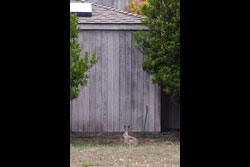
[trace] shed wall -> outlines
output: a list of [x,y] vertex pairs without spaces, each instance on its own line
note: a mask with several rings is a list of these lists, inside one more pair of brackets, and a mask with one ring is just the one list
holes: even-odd
[[150,76],[143,71],[141,64],[144,58],[142,54],[132,46],[136,42],[133,33],[135,31],[102,31],[84,30],[79,33],[79,40],[82,50],[82,57],[84,51],[88,51],[90,56],[94,52],[100,58],[97,64],[91,68],[88,86],[81,88],[80,96],[71,102],[70,121],[70,128],[71,132],[120,132],[124,130],[123,125],[131,125],[133,132],[142,132],[146,110],[144,106],[148,105],[149,109],[148,118],[146,126],[146,131],[153,132],[160,132],[161,128],[160,112],[161,108],[161,95],[160,87],[151,83]]
[[169,96],[162,92],[161,95],[161,119],[162,117],[161,124],[161,131],[163,132],[168,131],[172,131],[179,130],[180,128],[180,108],[175,105],[171,102],[171,100]]
[[127,5],[128,7],[130,0],[91,0],[91,2],[96,2],[103,5],[110,6],[115,8],[124,10]]

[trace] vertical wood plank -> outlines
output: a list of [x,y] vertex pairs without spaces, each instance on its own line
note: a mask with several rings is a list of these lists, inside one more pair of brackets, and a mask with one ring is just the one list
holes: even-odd
[[75,104],[75,99],[73,99],[72,102],[72,106],[76,106],[76,107],[72,107],[72,131],[75,132],[77,131],[77,122],[78,124],[77,115],[78,117],[76,108],[77,107]]
[[[80,110],[80,111],[83,116],[83,131],[85,132],[89,132],[89,82],[88,85],[81,89],[80,95],[82,104]],[[83,38],[80,43],[82,49],[81,56],[84,56],[84,58],[86,54],[85,53],[87,50],[89,53],[89,42],[85,42],[88,41],[89,41],[89,31],[81,31],[81,34],[79,36],[79,40],[82,36]]]
[[138,96],[138,74],[137,76],[139,69],[138,71],[137,65],[138,57],[136,49],[133,46],[135,42],[135,38],[133,34],[133,32],[131,32],[132,39],[131,42],[131,51],[132,49],[131,58],[131,79],[131,94],[132,96],[131,101],[132,119],[132,130],[133,132],[137,132],[138,130]]
[[77,99],[78,103],[77,101],[78,118],[78,132],[83,132],[84,130],[84,111],[83,113],[84,107],[84,102],[83,100],[85,96],[85,92],[83,87],[80,87],[80,94],[78,98]]
[[124,10],[127,5],[128,7],[130,0],[91,0],[91,2],[96,2],[96,3],[112,7]]
[[71,100],[70,103],[70,133],[73,132],[72,129],[72,112],[73,106]]
[[106,1],[105,5],[108,6],[112,7],[113,3],[112,4],[112,0],[106,0]]
[[118,1],[118,9],[122,9],[123,5],[123,1]]
[[[82,109],[82,97],[84,96],[81,96],[84,92],[80,86],[80,96],[72,101],[72,106],[74,106],[72,111],[73,111],[72,114],[72,131],[77,132],[82,132],[83,130],[83,125],[84,121]],[[83,47],[82,42],[86,35],[86,31],[85,33],[81,32],[80,31],[79,39],[78,39],[81,46],[82,47]],[[81,55],[82,57],[82,54]]]
[[154,131],[154,114],[155,98],[155,86],[156,85],[152,84],[152,76],[150,76],[149,85],[149,110],[148,114],[149,118],[149,131],[152,132]]
[[174,128],[174,106],[171,102],[171,128]]
[[126,54],[125,50],[126,48],[126,44],[124,39],[126,39],[126,34],[124,31],[120,31],[119,38],[119,65],[120,69],[119,74],[119,87],[120,91],[119,102],[120,127],[119,127],[121,132],[122,131],[124,130],[124,125],[126,124],[125,120],[126,114],[125,115],[126,107],[126,92],[125,88],[126,84],[126,77],[125,79],[126,73],[125,54]]
[[126,121],[125,119],[126,124],[131,126],[131,130],[135,129],[133,128],[131,124],[132,123],[131,119],[132,121],[131,103],[131,32],[127,31],[126,32],[126,40],[125,38],[126,46],[125,54],[126,70],[126,83],[125,87],[126,97],[126,106],[125,111],[126,115]]
[[179,118],[180,114],[180,111],[179,106],[178,108],[175,104],[171,103],[172,105],[172,125],[173,123],[172,128],[179,128],[180,124],[180,121],[179,123],[180,120],[180,116]]
[[174,127],[179,129],[180,127],[180,107],[177,107],[176,114],[176,127]]
[[113,62],[114,60],[113,64],[114,74],[113,80],[114,84],[114,93],[113,97],[114,107],[114,132],[119,132],[119,125],[120,127],[119,120],[119,70],[120,72],[119,63],[119,31],[114,31],[113,41]]
[[118,8],[118,0],[112,0],[112,7],[117,8]]
[[76,120],[75,129],[76,132],[80,132],[81,127],[80,126],[81,122],[80,121],[80,117],[81,113],[79,108],[81,107],[80,104],[81,101],[80,98],[78,98],[74,100],[75,106],[77,106],[73,108],[75,108],[75,113],[76,113],[75,117],[76,115],[75,120]]
[[96,65],[96,120],[95,131],[97,132],[101,132],[102,128],[102,35],[100,31],[97,31],[96,34],[96,56],[100,56],[100,58]]
[[141,132],[143,131],[144,119],[145,119],[143,114],[145,110],[144,101],[144,81],[144,73],[142,68],[143,54],[136,49],[137,57],[138,60],[137,65],[137,69],[138,83],[137,87],[138,93],[137,92],[138,96],[138,114],[137,116],[138,120],[137,129],[140,133]]
[[108,132],[113,132],[113,32],[111,31],[107,31],[108,39],[108,56],[107,54],[108,60]]
[[155,98],[156,96],[155,100],[156,98],[155,103],[155,130],[156,132],[160,132],[161,130],[161,119],[160,114],[161,116],[160,105],[160,86],[156,85]]
[[[89,124],[89,131],[91,132],[95,132],[96,118],[96,66],[94,65],[90,70],[90,75],[88,83],[89,89]],[[89,58],[91,58],[93,53],[95,53],[95,50],[96,32],[93,31],[89,31],[89,37],[88,42],[90,43],[89,48]]]
[[161,88],[159,85],[158,93],[159,91],[158,97],[159,95],[158,105],[159,119],[160,120],[159,124],[160,126],[159,130],[160,132],[162,128],[161,127],[162,123],[161,125],[162,121],[161,112],[162,112],[161,101],[161,95],[162,97],[161,92]]
[[116,9],[117,7],[117,9],[121,9],[122,3],[121,5],[122,2],[118,0],[117,5]]
[[125,8],[126,4],[126,0],[122,1],[120,8],[121,9],[123,10]]
[[[79,109],[78,111],[79,106],[78,99],[73,99],[71,103],[72,103],[72,126],[71,124],[72,128],[71,126],[73,132],[78,132],[79,122]],[[78,42],[79,42],[81,47],[82,47],[82,44],[81,43],[84,35],[81,31],[79,35]]]
[[[141,64],[143,59],[142,54],[132,47],[135,41],[132,31],[104,31],[100,32],[96,31],[81,31],[79,37],[83,55],[85,51],[90,51],[90,56],[91,58],[91,53],[95,51],[97,56],[101,56],[99,61],[90,71],[89,85],[81,89],[80,97],[71,102],[70,120],[71,120],[70,126],[72,132],[112,132],[123,131],[123,125],[131,125],[133,131],[143,131],[144,122],[147,104],[149,106],[149,110],[146,128],[146,131],[160,131],[160,120],[161,122],[160,113],[161,104],[160,97],[160,91],[158,86],[152,85],[150,83],[149,75],[145,72],[143,72]],[[175,127],[177,123],[175,120],[178,114],[168,113],[174,122],[168,123]]]
[[[144,91],[144,96],[143,111],[143,118],[145,121],[146,117],[146,107],[147,105],[149,110],[149,75],[145,72],[143,72],[144,74],[143,73],[144,77],[143,81],[144,83],[144,88],[143,93]],[[146,124],[142,126],[145,126],[145,131],[148,132],[149,130],[149,113],[147,116]],[[145,57],[144,58],[145,60]]]
[[125,9],[125,7],[129,6],[129,4],[130,0],[125,0],[125,5],[124,3],[123,9]]
[[108,130],[108,36],[106,31],[102,31],[102,132],[107,132]]
[[82,128],[81,125],[83,125],[82,121],[81,121],[83,116],[81,115],[83,115],[80,109],[81,109],[81,95],[79,95],[79,96],[75,101],[76,105],[78,106],[76,108],[77,112],[76,110],[77,114],[77,122],[76,129],[77,127],[77,132],[81,132]]
[[170,128],[171,124],[170,121],[171,119],[170,114],[171,110],[171,106],[169,102],[170,100],[168,96],[165,97],[168,97],[164,100],[166,101],[165,104],[166,102],[165,106],[166,105],[165,109],[164,113],[165,111],[164,116],[164,118],[163,118],[165,122],[165,127]]
[[175,112],[174,107],[175,109],[174,103],[173,105],[171,101],[171,128],[174,128],[175,126]]

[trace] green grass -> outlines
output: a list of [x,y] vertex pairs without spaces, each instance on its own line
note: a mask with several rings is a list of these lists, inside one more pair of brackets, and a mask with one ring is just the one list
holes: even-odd
[[139,138],[141,144],[137,147],[124,145],[120,138],[108,139],[110,138],[93,138],[71,139],[70,158],[70,167],[90,167],[98,166],[106,167],[110,166],[117,167],[125,167],[129,166],[134,167],[144,167],[148,166],[153,167],[162,167],[166,166],[173,167],[180,166],[180,142],[175,140],[176,141],[170,141],[171,135],[164,135],[159,138],[151,140],[149,139]]

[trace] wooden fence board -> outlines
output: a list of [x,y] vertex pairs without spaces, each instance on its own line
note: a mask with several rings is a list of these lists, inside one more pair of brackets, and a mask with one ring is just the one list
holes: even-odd
[[[125,53],[125,61],[126,65],[125,72],[125,88],[126,102],[125,113],[126,113],[125,117],[125,121],[126,125],[130,125],[131,127],[131,32],[127,31],[126,34],[125,42],[126,46]],[[133,127],[132,128],[133,130]]]
[[108,77],[107,79],[108,73],[108,40],[108,36],[106,31],[102,31],[102,131],[107,132],[108,130]]
[[[80,94],[80,98],[82,102],[83,105],[81,106],[80,110],[83,114],[83,121],[84,119],[83,126],[83,131],[85,132],[89,132],[89,83],[88,85],[80,89],[83,90]],[[82,56],[86,56],[85,51],[89,52],[89,42],[84,42],[90,40],[89,36],[89,32],[87,31],[81,31],[81,34],[79,34],[79,38],[80,40],[80,35],[84,37],[83,38],[80,42],[82,50],[81,54]]]
[[108,55],[107,53],[108,61],[108,74],[107,79],[108,77],[108,83],[107,87],[108,91],[108,130],[106,131],[111,132],[113,132],[113,33],[109,31],[108,33],[107,31],[108,39]]
[[113,112],[114,110],[114,117],[113,121],[114,125],[113,130],[115,132],[119,132],[119,126],[120,128],[119,121],[119,88],[120,90],[119,85],[119,33],[120,32],[116,31],[113,36],[113,70],[114,75],[113,79],[114,85],[113,105],[114,105]]
[[149,107],[148,115],[149,127],[149,131],[152,132],[154,131],[154,114],[155,98],[155,93],[154,95],[155,89],[155,85],[152,84],[152,76],[150,76],[149,81],[150,79],[149,90],[149,105],[148,109]]
[[[88,87],[89,87],[89,120],[90,118],[89,127],[89,131],[91,132],[95,132],[96,118],[96,66],[93,66],[90,70],[90,75]],[[96,33],[90,31],[89,34],[89,40],[88,38],[90,44],[89,47],[89,58],[92,58],[92,54],[95,52],[96,44],[95,46],[96,38]]]
[[137,120],[138,118],[137,131],[139,131],[140,132],[144,130],[143,127],[144,123],[144,119],[145,119],[143,114],[145,110],[144,101],[144,83],[143,81],[144,77],[144,73],[142,68],[143,54],[136,50],[137,60],[138,58],[137,67],[137,72],[138,82],[137,86],[138,102],[138,111]]
[[[138,124],[138,92],[138,75],[137,77],[138,71],[137,65],[138,57],[137,59],[138,55],[136,54],[136,50],[133,46],[134,42],[135,44],[135,39],[133,34],[131,34],[132,39],[131,42],[131,61],[131,101],[132,119],[132,124],[131,122],[132,130],[133,132],[137,132]],[[132,31],[131,33],[133,33]]]
[[125,79],[126,71],[126,67],[125,60],[126,54],[125,49],[126,51],[126,45],[125,41],[126,37],[126,32],[121,31],[119,35],[119,70],[120,68],[119,75],[119,83],[120,93],[119,100],[119,104],[120,124],[120,131],[123,131],[124,129],[124,125],[126,124],[125,120],[126,112],[125,114],[126,108],[126,88],[125,90],[126,84],[126,77]]
[[91,0],[91,2],[95,2],[99,4],[101,4],[107,6],[113,7],[115,8],[122,9],[124,10],[127,5],[128,7],[130,0]]
[[124,131],[123,125],[131,125],[133,132],[143,132],[144,121],[146,112],[146,105],[148,105],[149,110],[146,127],[146,131],[160,131],[161,126],[160,119],[160,88],[157,86],[150,83],[149,75],[143,71],[141,64],[144,58],[142,54],[132,46],[136,42],[132,31],[95,31],[85,30],[80,32],[79,36],[79,40],[82,50],[81,57],[85,51],[89,51],[91,57],[93,52],[95,52],[97,56],[100,56],[99,62],[90,70],[90,76],[88,86],[81,88],[80,96],[71,102],[70,124],[72,132],[120,132]]
[[161,116],[160,118],[161,114],[161,107],[160,109],[161,105],[160,107],[161,94],[161,90],[160,86],[157,85],[156,87],[155,96],[156,96],[155,101],[155,115],[154,113],[155,117],[155,130],[156,132],[160,132],[161,130],[161,126],[160,128],[161,122]]
[[100,58],[96,65],[96,115],[95,130],[96,132],[100,132],[102,129],[102,39],[102,33],[99,31],[94,33],[96,33],[96,53],[95,51],[96,56],[100,56]]
[[[144,93],[144,97],[143,110],[143,118],[146,119],[146,107],[147,105],[149,110],[149,76],[146,72],[142,72],[144,73],[144,79],[143,77],[144,81],[144,90],[143,88]],[[149,131],[149,119],[147,114],[147,118],[145,126],[144,124],[145,128],[145,131]]]

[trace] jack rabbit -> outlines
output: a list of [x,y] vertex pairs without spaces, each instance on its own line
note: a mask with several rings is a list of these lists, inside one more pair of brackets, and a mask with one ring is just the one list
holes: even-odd
[[128,135],[128,132],[130,128],[130,126],[126,127],[126,126],[125,124],[124,129],[125,131],[123,135],[124,141],[125,144],[138,146],[139,144],[139,140],[136,138]]

